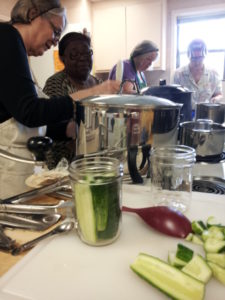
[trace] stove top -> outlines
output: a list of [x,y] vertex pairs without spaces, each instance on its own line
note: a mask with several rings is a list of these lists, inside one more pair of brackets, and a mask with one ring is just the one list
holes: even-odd
[[192,190],[196,192],[201,192],[217,194],[225,194],[225,180],[217,177],[202,176],[200,177],[194,177],[193,179]]

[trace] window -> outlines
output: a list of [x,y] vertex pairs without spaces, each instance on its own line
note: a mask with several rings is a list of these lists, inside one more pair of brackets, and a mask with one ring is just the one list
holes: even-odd
[[222,14],[217,14],[205,16],[181,17],[177,17],[177,52],[176,67],[188,64],[187,49],[189,43],[195,38],[200,38],[204,40],[206,44],[208,49],[208,53],[205,60],[206,65],[215,69],[219,74],[221,80],[224,75],[225,49],[225,38],[223,38],[223,34],[225,31],[225,12]]

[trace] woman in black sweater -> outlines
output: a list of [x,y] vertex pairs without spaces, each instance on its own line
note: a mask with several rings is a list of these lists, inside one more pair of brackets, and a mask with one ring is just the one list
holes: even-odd
[[[1,48],[0,49],[1,61],[0,84],[0,136],[1,134],[0,149],[1,149],[26,158],[32,158],[31,154],[26,148],[26,143],[29,137],[37,135],[45,135],[47,125],[71,119],[74,114],[75,101],[92,95],[116,93],[119,89],[119,82],[113,81],[108,81],[89,89],[79,91],[67,96],[46,99],[44,95],[40,97],[31,75],[27,56],[40,56],[52,46],[57,44],[61,34],[66,25],[66,15],[65,10],[61,5],[59,0],[51,0],[47,1],[39,0],[19,0],[11,10],[11,23],[0,23]],[[0,157],[0,199],[2,199],[26,191],[25,180],[29,175],[33,173],[33,168],[27,165],[9,160]]]

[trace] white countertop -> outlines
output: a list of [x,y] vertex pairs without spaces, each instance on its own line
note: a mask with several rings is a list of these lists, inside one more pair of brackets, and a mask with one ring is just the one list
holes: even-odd
[[[162,300],[168,298],[136,275],[129,267],[140,251],[162,258],[160,259],[167,260],[168,251],[175,251],[178,242],[182,242],[198,252],[203,254],[201,247],[189,243],[183,240],[163,235],[151,229],[135,214],[123,213],[122,231],[119,239],[110,245],[102,247],[92,247],[85,244],[80,241],[75,231],[44,241],[27,254],[22,260],[0,279],[0,300],[7,300],[93,300],[134,300],[138,299],[145,300]],[[224,195],[205,194],[194,192],[190,209],[186,214],[190,220],[199,219],[205,221],[209,215],[214,215],[220,221],[224,223],[225,217],[225,199]],[[129,206],[142,207],[151,205],[151,197],[148,186],[123,185],[123,204]],[[225,287],[212,278],[206,287],[205,300],[210,300],[214,299],[225,300]]]

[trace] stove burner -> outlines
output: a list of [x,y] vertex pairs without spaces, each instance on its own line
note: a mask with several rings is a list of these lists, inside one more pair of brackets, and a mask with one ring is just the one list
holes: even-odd
[[217,194],[225,194],[225,180],[219,178],[213,177],[195,177],[193,181],[192,190],[196,192],[210,193]]
[[213,163],[217,163],[223,160],[225,160],[225,152],[220,153],[222,154],[217,155],[205,156],[206,157],[200,156],[196,156],[196,162],[204,162]]

